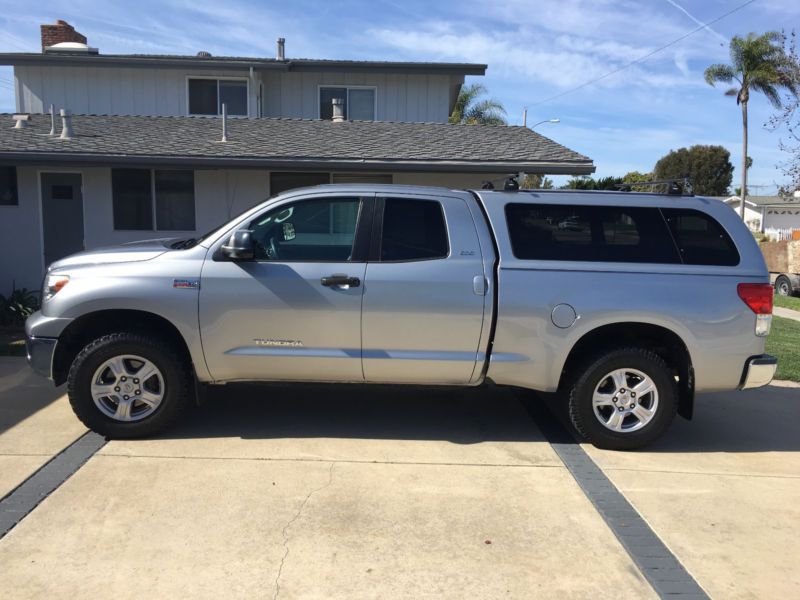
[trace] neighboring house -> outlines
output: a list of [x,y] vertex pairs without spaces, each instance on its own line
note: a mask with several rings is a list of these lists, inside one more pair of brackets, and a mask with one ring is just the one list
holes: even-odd
[[[24,127],[14,129],[12,115],[0,115],[0,292],[4,294],[14,281],[17,286],[38,287],[47,263],[81,249],[153,237],[188,237],[203,233],[271,195],[294,187],[332,182],[379,182],[471,187],[518,172],[579,175],[595,172],[592,160],[524,127],[446,124],[466,75],[484,75],[487,65],[469,64],[286,59],[283,39],[278,40],[277,58],[214,57],[203,51],[194,56],[102,54],[68,24],[60,20],[54,25],[42,25],[42,53],[0,53],[0,65],[14,65],[17,112],[31,114]],[[50,106],[74,115],[56,119],[51,132]],[[228,119],[219,118],[224,103]]]
[[[788,199],[779,196],[747,196],[745,200],[745,222],[751,230],[763,232],[767,229],[787,229],[800,228],[800,197]],[[716,197],[715,198],[726,203],[739,214],[741,202],[740,196]]]

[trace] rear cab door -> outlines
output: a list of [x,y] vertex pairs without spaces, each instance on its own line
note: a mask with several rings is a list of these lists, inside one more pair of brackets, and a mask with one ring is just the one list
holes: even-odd
[[[476,222],[469,203],[475,204],[471,196],[414,194],[380,191],[376,196],[372,239],[365,277],[362,316],[362,359],[365,381],[376,382],[462,385],[472,383],[480,378],[488,337],[492,294],[490,288],[491,271],[484,265],[484,254],[493,255],[485,222]],[[487,232],[482,245],[478,230]]]

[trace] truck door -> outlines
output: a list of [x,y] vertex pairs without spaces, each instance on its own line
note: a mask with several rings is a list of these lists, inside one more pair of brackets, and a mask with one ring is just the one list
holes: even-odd
[[362,361],[366,382],[465,384],[471,381],[481,349],[479,345],[483,324],[486,287],[481,252],[474,222],[464,199],[457,197],[429,197],[400,194],[377,195],[370,256],[366,270],[362,315]]
[[199,307],[202,342],[208,368],[215,380],[272,380],[363,381],[361,362],[361,304],[374,198],[316,196],[288,199],[267,208],[242,228],[252,230],[255,247],[255,259],[239,262],[221,259],[211,251],[202,271]]

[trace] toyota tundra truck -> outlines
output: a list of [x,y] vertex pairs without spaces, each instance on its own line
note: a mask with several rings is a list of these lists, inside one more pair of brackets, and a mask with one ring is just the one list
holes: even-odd
[[773,294],[764,260],[752,235],[727,205],[700,197],[631,192],[457,190],[394,185],[328,185],[281,193],[198,239],[152,240],[79,253],[50,265],[42,289],[42,307],[26,323],[28,359],[34,370],[67,387],[76,416],[89,428],[112,439],[151,436],[172,424],[205,386],[244,381],[271,381],[476,386],[488,383],[559,394],[578,433],[600,448],[638,448],[662,436],[677,413],[691,419],[695,393],[755,388],[771,382],[778,361],[763,352],[771,321]]

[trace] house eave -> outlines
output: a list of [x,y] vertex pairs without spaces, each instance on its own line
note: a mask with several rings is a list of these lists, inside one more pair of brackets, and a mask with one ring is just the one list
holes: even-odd
[[329,159],[294,157],[227,157],[93,154],[89,153],[48,153],[0,152],[0,161],[8,164],[25,165],[39,165],[62,164],[89,166],[167,166],[208,169],[229,168],[248,168],[302,170],[371,171],[419,172],[445,172],[464,173],[471,172],[507,174],[521,172],[555,175],[588,175],[596,172],[593,162],[513,161],[408,160],[343,158]]
[[0,53],[0,65],[15,66],[65,66],[106,67],[157,68],[204,70],[255,71],[315,72],[355,72],[413,74],[472,75],[484,75],[488,66],[484,64],[462,63],[441,63],[325,60],[303,59],[293,59],[281,60],[262,58],[167,56],[54,54],[42,53]]

